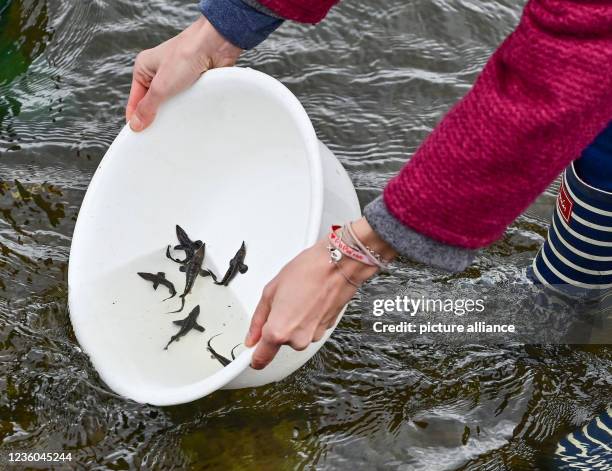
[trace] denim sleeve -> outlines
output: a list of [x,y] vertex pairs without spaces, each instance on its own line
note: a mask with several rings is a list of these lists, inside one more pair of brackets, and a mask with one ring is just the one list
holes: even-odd
[[215,28],[218,32],[234,45],[243,49],[251,49],[262,42],[283,23],[283,20],[265,13],[260,9],[256,9],[241,0],[200,0],[199,7],[201,12]]

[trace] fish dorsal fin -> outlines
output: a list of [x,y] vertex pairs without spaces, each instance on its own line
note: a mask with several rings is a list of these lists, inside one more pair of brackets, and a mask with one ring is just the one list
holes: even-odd
[[241,274],[243,274],[247,272],[248,270],[248,266],[246,264],[242,263],[241,262],[238,269]]

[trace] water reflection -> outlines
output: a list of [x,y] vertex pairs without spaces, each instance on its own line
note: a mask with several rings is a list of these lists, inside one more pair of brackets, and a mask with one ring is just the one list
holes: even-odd
[[18,98],[11,94],[9,84],[15,79],[26,72],[34,59],[42,53],[51,37],[51,33],[48,28],[48,10],[46,1],[26,0],[0,0],[0,125],[7,116],[17,117],[21,109],[21,103]]

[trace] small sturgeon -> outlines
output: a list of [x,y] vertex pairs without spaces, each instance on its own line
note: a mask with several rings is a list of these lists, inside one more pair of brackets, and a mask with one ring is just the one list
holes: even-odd
[[243,274],[247,272],[248,266],[244,264],[244,260],[246,255],[246,248],[244,240],[241,246],[233,258],[229,261],[229,267],[221,281],[214,280],[215,284],[219,285],[228,286],[229,282],[235,277],[237,273]]
[[218,353],[212,348],[211,343],[212,339],[222,334],[220,333],[210,338],[207,344],[207,349],[213,356],[216,359],[225,367],[231,363],[231,360],[230,360]]
[[181,266],[180,271],[185,272],[186,280],[184,291],[180,296],[181,300],[181,305],[180,309],[171,312],[174,313],[181,312],[185,304],[185,298],[191,291],[198,275],[204,276],[212,276],[215,280],[215,276],[209,271],[201,269],[202,267],[205,255],[205,244],[200,242],[200,246],[195,252],[192,258],[185,264]]
[[165,272],[158,272],[157,274],[142,272],[137,272],[138,275],[145,280],[153,283],[153,289],[157,290],[158,286],[162,285],[168,288],[170,295],[169,297],[164,299],[165,300],[172,298],[176,295],[176,290],[172,282],[171,282],[165,278]]
[[172,337],[164,349],[167,350],[170,344],[175,341],[179,341],[181,336],[182,337],[185,335],[193,329],[194,329],[200,332],[204,332],[205,328],[197,323],[197,319],[200,313],[200,307],[198,304],[185,319],[172,321],[174,324],[180,326],[179,332]]
[[174,246],[174,250],[181,250],[185,252],[185,259],[183,260],[173,258],[170,253],[170,244],[167,248],[166,253],[166,257],[179,264],[184,264],[188,262],[194,255],[197,250],[203,243],[201,240],[192,241],[184,230],[178,225],[176,225],[176,233],[179,244]]

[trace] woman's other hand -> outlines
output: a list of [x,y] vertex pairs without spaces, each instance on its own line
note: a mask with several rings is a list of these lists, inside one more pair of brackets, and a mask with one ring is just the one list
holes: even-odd
[[208,69],[234,65],[243,50],[226,40],[203,16],[178,35],[151,49],[145,50],[138,54],[134,65],[132,86],[126,109],[126,120],[130,122],[130,126],[133,131],[140,131],[148,127],[153,121],[161,103],[192,85]]
[[[343,257],[338,268],[331,262],[326,239],[305,250],[287,264],[265,288],[254,314],[245,343],[247,347],[258,344],[253,356],[251,366],[256,369],[262,369],[270,363],[282,345],[288,345],[297,350],[304,350],[313,342],[320,340],[328,329],[334,325],[338,315],[343,307],[355,294],[357,288],[346,280],[345,275],[357,284],[361,284],[377,272],[377,268]],[[363,217],[353,225],[354,229],[361,241],[387,259],[393,258],[396,254],[371,228]]]

